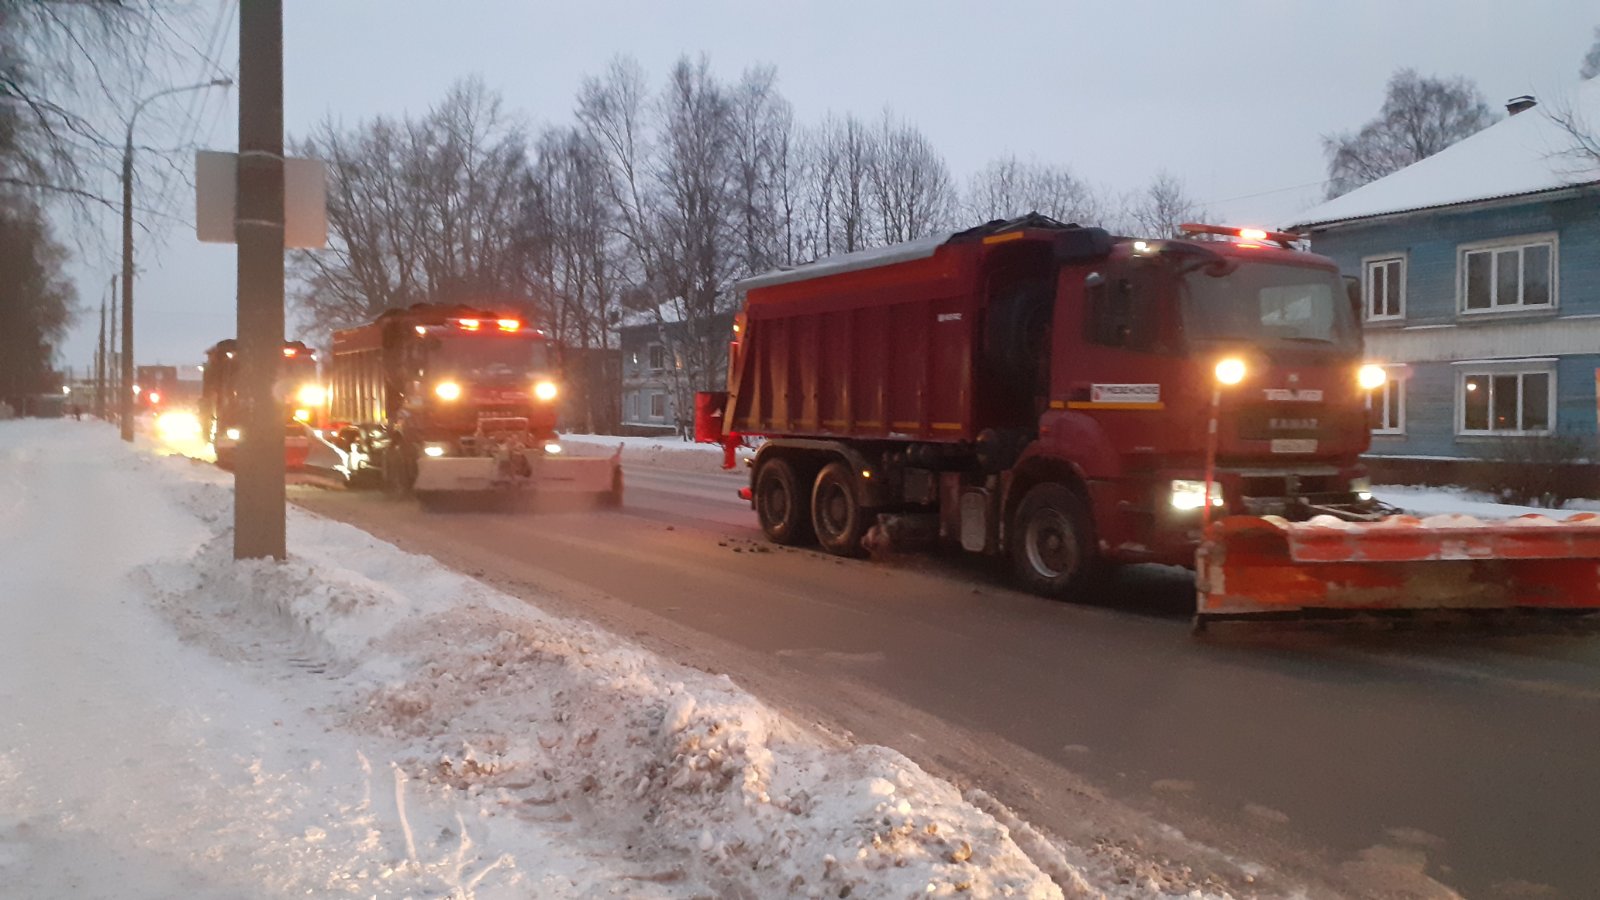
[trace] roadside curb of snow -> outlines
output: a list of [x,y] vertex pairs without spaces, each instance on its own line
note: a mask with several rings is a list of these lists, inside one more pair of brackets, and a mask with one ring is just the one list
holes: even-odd
[[[590,456],[609,454],[621,445],[624,474],[629,463],[694,472],[726,472],[722,467],[724,456],[721,446],[685,442],[675,437],[649,438],[583,434],[566,434],[561,437],[562,443],[571,448],[575,455]],[[744,462],[754,456],[754,449],[740,447],[737,452],[738,462],[735,471],[744,472]]]
[[355,731],[386,736],[406,745],[401,766],[409,778],[485,799],[506,818],[538,821],[564,817],[635,835],[641,849],[681,865],[658,876],[665,882],[693,878],[727,896],[903,897],[930,896],[1106,897],[1037,834],[985,795],[974,802],[895,751],[873,746],[840,750],[764,706],[730,681],[670,664],[583,622],[557,618],[348,526],[294,510],[290,522],[291,561],[283,565],[230,559],[230,486],[172,465],[161,467],[179,503],[213,528],[216,537],[192,559],[154,580],[168,589],[157,599],[188,635],[220,652],[271,629],[300,656],[319,656],[322,675],[341,680],[341,701],[323,713]]

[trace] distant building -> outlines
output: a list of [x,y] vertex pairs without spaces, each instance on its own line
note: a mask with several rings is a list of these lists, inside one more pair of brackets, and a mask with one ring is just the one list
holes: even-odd
[[693,427],[693,395],[700,389],[722,389],[726,382],[728,342],[732,332],[733,313],[719,313],[694,329],[684,322],[668,304],[658,310],[630,313],[616,329],[622,354],[622,433],[646,435],[691,434]]
[[[1506,119],[1416,164],[1311,209],[1299,217],[1294,229],[1312,234],[1313,250],[1334,259],[1346,273],[1359,276],[1368,358],[1390,364],[1391,381],[1372,395],[1374,472],[1406,477],[1459,460],[1524,458],[1541,437],[1562,436],[1592,448],[1597,427],[1596,384],[1600,377],[1600,161],[1573,154],[1573,138],[1529,98],[1517,98]],[[1573,108],[1588,122],[1600,128],[1600,78],[1583,83],[1573,94]]]

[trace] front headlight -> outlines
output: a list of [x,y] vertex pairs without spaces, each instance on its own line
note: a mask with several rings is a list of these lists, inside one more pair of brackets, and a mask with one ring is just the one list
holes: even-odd
[[558,394],[558,387],[553,381],[543,380],[536,383],[534,387],[534,393],[537,399],[545,402],[549,402],[555,399]]
[[[1200,509],[1204,504],[1205,482],[1196,480],[1172,480],[1170,487],[1170,504],[1174,509],[1187,511]],[[1212,483],[1211,502],[1214,507],[1220,507],[1224,503],[1220,484]]]
[[321,385],[313,384],[306,384],[299,388],[296,397],[299,406],[307,408],[313,408],[322,406],[326,399],[326,391]]
[[1359,384],[1362,389],[1370,391],[1382,386],[1387,380],[1387,372],[1383,367],[1372,364],[1365,364],[1358,369],[1357,378]]
[[1363,501],[1369,501],[1373,498],[1371,481],[1370,477],[1361,477],[1350,480],[1350,491],[1355,494],[1358,500]]
[[434,442],[426,442],[423,447],[423,452],[425,456],[432,458],[438,458],[446,455],[448,448],[444,443]]
[[293,412],[293,419],[298,422],[305,423],[309,422],[311,418],[311,410],[302,408],[296,408]]
[[225,436],[227,439],[236,441],[240,439],[241,431],[237,428],[227,428],[225,431]]
[[458,383],[450,381],[442,381],[436,385],[434,391],[437,397],[445,401],[456,401],[461,397],[462,391],[461,387]]

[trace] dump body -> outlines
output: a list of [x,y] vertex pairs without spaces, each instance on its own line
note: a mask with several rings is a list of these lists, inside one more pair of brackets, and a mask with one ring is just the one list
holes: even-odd
[[557,432],[559,381],[554,349],[545,333],[512,317],[469,306],[418,305],[385,313],[372,323],[335,333],[330,373],[330,433],[344,472],[354,482],[381,481],[386,488],[428,495],[465,492],[499,492],[537,486],[620,497],[620,477],[615,458],[587,460],[563,458]]
[[[789,544],[815,539],[832,552],[857,554],[904,532],[970,551],[1010,555],[1025,584],[1044,593],[1062,593],[1102,562],[1193,564],[1205,513],[1200,498],[1210,476],[1216,513],[1369,516],[1372,505],[1359,458],[1369,441],[1357,312],[1332,261],[1272,241],[1135,240],[1032,216],[774,272],[740,283],[744,304],[732,334],[728,392],[706,400],[698,429],[730,446],[750,436],[765,439],[754,461],[749,496],[769,537]],[[1243,373],[1223,391],[1212,371],[1226,358]]]
[[[284,342],[274,392],[284,411],[285,462],[290,468],[304,465],[309,453],[310,439],[307,429],[320,427],[325,412],[326,392],[321,383],[314,351],[299,340]],[[237,341],[227,338],[208,349],[203,373],[199,414],[202,430],[211,444],[220,466],[231,467],[239,440],[243,413],[238,393],[240,372]]]

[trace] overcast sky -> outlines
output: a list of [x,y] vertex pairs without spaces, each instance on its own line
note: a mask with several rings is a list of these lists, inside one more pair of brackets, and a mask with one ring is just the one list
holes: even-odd
[[[1357,127],[1376,113],[1394,69],[1473,78],[1492,107],[1525,92],[1547,101],[1569,92],[1600,15],[1595,0],[1342,0],[1336,3],[1044,2],[946,2],[942,0],[579,2],[496,0],[287,0],[285,15],[285,122],[292,137],[329,115],[350,125],[370,116],[422,111],[460,77],[480,75],[531,128],[570,122],[577,88],[619,53],[636,57],[657,86],[678,55],[706,53],[724,80],[755,64],[772,63],[798,123],[813,123],[831,111],[874,117],[886,107],[919,126],[944,153],[958,186],[990,159],[1008,153],[1069,166],[1078,177],[1115,192],[1135,190],[1164,168],[1181,178],[1218,220],[1279,225],[1320,198],[1325,168],[1320,136]],[[234,331],[235,257],[232,246],[196,244],[191,225],[140,238],[135,338],[139,363],[195,364],[209,345]],[[111,274],[120,271],[118,221],[108,215],[104,240],[73,267],[85,313],[63,349],[61,362],[81,369],[92,360],[99,304]],[[236,149],[236,92],[201,105],[176,97],[177,113],[201,113],[200,144],[216,149]],[[201,38],[221,16],[232,16],[232,0],[195,0]],[[192,220],[192,189],[178,183],[166,203]],[[237,66],[236,18],[218,56],[229,75]]]

